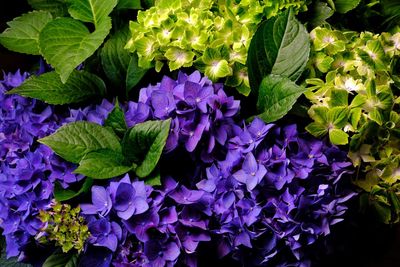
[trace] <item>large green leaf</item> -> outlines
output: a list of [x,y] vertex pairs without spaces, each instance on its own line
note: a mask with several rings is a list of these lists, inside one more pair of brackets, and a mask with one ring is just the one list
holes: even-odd
[[75,173],[82,174],[86,176],[91,177],[95,179],[106,179],[115,177],[126,173],[130,171],[133,167],[128,165],[125,161],[125,159],[121,152],[117,152],[107,149],[104,149],[92,152],[91,152],[84,156],[80,163],[79,167],[73,172]]
[[146,69],[139,67],[138,62],[138,57],[136,53],[135,53],[131,55],[131,56],[126,76],[126,88],[128,92],[135,86],[137,85],[146,73],[147,73],[148,69]]
[[116,9],[140,9],[142,8],[140,0],[119,0]]
[[335,7],[336,11],[340,13],[346,13],[351,10],[355,8],[359,5],[360,1],[361,0],[333,0]]
[[41,32],[39,38],[40,49],[47,62],[52,65],[60,76],[63,83],[65,83],[73,70],[80,64],[94,53],[98,49],[109,32],[111,28],[111,19],[106,16],[96,28],[94,32],[91,33],[83,23],[71,18],[58,18],[48,23]]
[[114,131],[115,133],[123,135],[127,130],[127,125],[125,119],[125,114],[124,112],[119,105],[118,101],[116,101],[114,109],[110,112],[106,120],[105,121],[105,126],[107,127],[111,127]]
[[272,122],[277,120],[281,118],[288,113],[300,95],[308,89],[297,85],[286,77],[279,76],[271,74],[265,77],[262,82],[260,86],[258,99],[257,104],[257,110],[262,113],[258,116],[266,122]]
[[62,0],[28,0],[29,5],[34,9],[47,11],[51,13],[56,17],[60,16],[64,16],[68,14],[66,1]]
[[68,11],[72,17],[78,20],[85,22],[89,22],[95,24],[96,29],[102,25],[100,25],[106,18],[107,20],[109,15],[117,4],[119,0],[69,0],[69,6]]
[[60,253],[55,253],[51,255],[51,256],[47,258],[42,267],[74,267],[78,266],[78,254],[74,254],[68,253],[70,254]]
[[396,25],[396,24],[399,25],[400,23],[400,0],[381,0],[380,3],[382,7],[382,12],[386,19],[384,23],[388,23],[388,28],[390,28]]
[[87,100],[91,98],[104,96],[105,92],[105,84],[100,78],[93,74],[83,71],[74,70],[65,84],[62,83],[58,74],[54,72],[50,72],[37,76],[32,76],[21,85],[8,92],[8,94],[18,94],[27,97],[38,99],[50,104],[64,104],[75,103]]
[[142,123],[136,125],[126,133],[122,142],[123,153],[128,160],[138,166],[135,168],[136,176],[143,177],[150,175],[155,168],[160,158],[166,142],[170,128],[171,119],[163,121],[149,121]]
[[137,54],[131,54],[124,48],[127,42],[130,37],[130,32],[128,26],[115,34],[105,43],[101,51],[101,60],[104,71],[107,76],[114,85],[119,86],[125,86],[128,91],[132,89],[141,79],[147,71],[147,69],[143,69],[138,66],[138,59]]
[[101,62],[106,75],[114,85],[121,85],[125,86],[125,82],[127,71],[130,61],[131,55],[124,47],[129,38],[129,31],[128,27],[118,31],[108,39],[101,50]]
[[329,18],[334,14],[334,10],[330,7],[329,7],[327,3],[318,1],[316,1],[311,5],[312,15],[311,19],[309,19],[309,24],[310,24],[312,28],[314,28],[321,25],[327,21],[325,20]]
[[80,194],[88,192],[88,191],[91,187],[93,183],[93,179],[92,179],[88,177],[84,181],[81,187],[78,191],[75,191],[71,189],[65,189],[57,182],[55,183],[54,188],[54,196],[57,201],[65,201],[73,198],[80,195]]
[[16,52],[36,55],[40,55],[39,44],[39,33],[45,26],[49,22],[53,19],[51,14],[46,11],[34,11],[22,15],[7,23],[9,27],[4,32],[0,34],[0,43],[8,49]]
[[279,15],[264,22],[260,25],[253,37],[249,49],[247,63],[250,85],[253,92],[257,93],[260,84],[263,78],[269,74],[274,74],[284,76],[294,81],[298,79],[305,68],[309,57],[310,47],[309,35],[304,27],[295,17],[291,10],[287,10]]
[[39,140],[39,142],[48,146],[57,154],[66,160],[75,163],[79,163],[85,155],[91,152],[102,149],[109,149],[117,152],[121,152],[121,146],[117,136],[110,130],[98,124],[81,121],[67,124],[58,129],[55,133]]

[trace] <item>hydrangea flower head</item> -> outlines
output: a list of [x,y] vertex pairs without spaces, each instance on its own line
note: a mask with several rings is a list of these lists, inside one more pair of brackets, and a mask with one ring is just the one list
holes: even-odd
[[[318,238],[329,234],[331,226],[342,220],[346,209],[345,202],[355,195],[346,188],[346,175],[350,174],[350,164],[345,153],[323,141],[314,139],[307,135],[298,133],[295,125],[290,125],[282,128],[272,125],[267,125],[257,120],[248,127],[244,127],[228,142],[232,144],[225,160],[218,162],[210,167],[207,172],[207,179],[200,181],[196,186],[212,194],[214,199],[212,208],[215,213],[213,224],[216,228],[213,230],[219,238],[219,248],[221,256],[228,254],[245,256],[244,247],[252,248],[253,265],[263,264],[280,255],[280,251],[290,250],[295,258],[301,261],[304,257],[303,248],[315,242]],[[257,141],[254,146],[249,146],[249,142],[242,142],[240,136],[253,136]],[[255,129],[266,129],[256,135],[249,133]],[[257,140],[257,135],[262,137]]]
[[396,208],[399,197],[391,195],[390,191],[398,192],[396,170],[398,166],[397,159],[399,152],[397,148],[398,136],[395,130],[398,124],[398,89],[399,85],[395,73],[395,63],[400,55],[398,44],[399,32],[375,34],[368,32],[357,33],[353,32],[344,33],[326,28],[317,27],[311,33],[313,44],[312,63],[310,67],[312,75],[307,81],[310,90],[304,94],[313,103],[308,113],[314,121],[305,128],[316,137],[329,136],[330,141],[338,145],[344,145],[349,144],[350,151],[349,155],[355,166],[360,166],[362,171],[356,184],[371,194],[368,201],[371,208],[378,212],[380,219],[386,223],[397,222],[400,217],[400,211]]
[[231,129],[234,124],[233,118],[238,114],[239,108],[239,101],[227,96],[221,84],[214,84],[207,78],[201,76],[200,72],[196,71],[189,75],[179,72],[177,81],[165,76],[160,83],[141,89],[138,103],[129,102],[126,114],[126,119],[129,127],[149,119],[163,120],[168,118],[172,118],[171,127],[171,132],[168,138],[165,150],[170,151],[176,148],[178,144],[184,144],[187,151],[191,152],[201,146],[205,157],[213,152],[216,147],[224,146],[228,138],[232,133]]
[[126,45],[127,49],[138,54],[139,58],[139,67],[148,68],[154,65],[159,72],[166,61],[171,71],[194,65],[213,81],[228,77],[226,84],[230,86],[237,87],[239,91],[245,94],[249,94],[249,83],[247,75],[246,63],[247,53],[252,35],[263,18],[269,18],[276,15],[278,11],[287,8],[292,8],[299,10],[305,7],[305,1],[272,1],[268,0],[258,1],[197,1],[179,0],[175,1],[162,0],[156,1],[155,6],[147,10],[138,12],[137,22],[131,22],[130,26],[132,37]]

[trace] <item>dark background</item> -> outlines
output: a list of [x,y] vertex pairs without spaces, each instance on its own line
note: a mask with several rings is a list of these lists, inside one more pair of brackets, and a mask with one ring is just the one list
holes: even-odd
[[[400,267],[400,226],[393,226],[383,225],[376,222],[373,217],[366,217],[358,213],[358,203],[353,201],[352,206],[347,214],[347,220],[333,227],[332,232],[328,239],[328,243],[334,249],[331,251],[321,251],[315,250],[313,256],[319,260],[317,266],[326,267]],[[14,72],[18,69],[24,70],[28,70],[38,61],[38,57],[25,55],[11,52],[0,45],[0,70],[7,72]],[[0,11],[0,33],[7,27],[6,22],[21,14],[30,10],[25,0],[3,1]],[[205,246],[198,255],[200,260],[200,266],[212,267],[209,263],[213,255],[212,248]],[[228,261],[218,261],[218,266],[227,266],[234,267],[235,263]],[[2,72],[0,72],[0,77],[2,76]]]

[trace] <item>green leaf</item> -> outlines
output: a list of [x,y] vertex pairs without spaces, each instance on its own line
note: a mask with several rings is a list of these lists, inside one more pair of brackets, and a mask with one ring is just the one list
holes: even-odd
[[294,81],[298,79],[305,68],[309,57],[310,47],[309,35],[304,27],[295,17],[292,11],[288,10],[279,15],[268,20],[260,25],[252,39],[249,49],[247,63],[248,68],[250,85],[256,94],[262,78],[269,74],[274,74],[284,76]]
[[391,204],[391,205],[397,216],[399,215],[400,211],[400,202],[399,198],[396,194],[395,192],[391,191],[388,192]]
[[126,77],[131,55],[124,47],[129,38],[129,30],[127,27],[122,30],[118,31],[108,39],[101,50],[101,62],[106,75],[114,85],[121,85],[125,86],[125,79]]
[[124,156],[120,152],[116,152],[112,150],[108,149],[103,149],[97,151],[91,152],[84,156],[80,163],[79,167],[73,172],[75,173],[82,174],[86,176],[91,177],[94,179],[106,179],[115,177],[124,174],[128,172],[132,169],[132,166],[127,166]]
[[335,7],[336,11],[343,14],[346,13],[355,8],[359,5],[360,1],[361,0],[333,0]]
[[64,201],[69,200],[80,195],[80,194],[88,192],[88,191],[91,187],[93,183],[93,179],[87,177],[81,187],[78,191],[76,191],[69,189],[65,189],[59,184],[61,183],[56,182],[54,186],[54,196],[57,201]]
[[69,0],[69,6],[68,11],[73,18],[85,22],[89,22],[95,25],[96,29],[101,26],[102,21],[107,20],[109,15],[118,3],[118,0]]
[[369,114],[370,119],[374,121],[379,125],[382,126],[383,122],[383,117],[381,111],[380,111],[376,108],[372,110]]
[[154,6],[155,2],[154,4],[155,0],[142,0],[141,2],[145,9],[149,9],[150,7]]
[[116,9],[140,9],[142,8],[140,0],[119,0]]
[[54,253],[49,257],[47,258],[42,267],[74,267],[78,266],[78,255],[69,253],[70,254],[60,253]]
[[48,146],[58,155],[68,161],[75,163],[79,163],[86,154],[101,149],[109,149],[120,153],[121,147],[118,138],[111,130],[94,123],[81,121],[67,124],[58,129],[54,134],[38,140],[39,142]]
[[36,55],[40,55],[39,44],[39,34],[46,24],[52,20],[52,16],[49,12],[43,11],[34,11],[22,15],[7,23],[9,27],[4,32],[0,34],[0,43],[5,47],[10,50],[21,53]]
[[129,92],[133,87],[137,85],[147,72],[149,70],[139,67],[138,62],[138,57],[136,53],[135,53],[131,55],[131,56],[126,76],[126,84],[127,92]]
[[353,108],[350,113],[350,118],[351,124],[355,130],[356,129],[357,129],[358,124],[361,118],[362,113],[362,109],[360,108]]
[[161,185],[161,179],[160,170],[159,168],[155,168],[151,174],[147,177],[146,178],[145,183],[152,186],[156,186]]
[[339,129],[330,129],[329,132],[329,137],[331,142],[336,145],[344,145],[348,143],[348,134],[343,131]]
[[312,119],[321,124],[326,125],[328,121],[328,119],[327,115],[329,111],[329,108],[325,106],[315,106],[310,109],[309,112],[312,118]]
[[21,85],[9,91],[7,94],[18,94],[27,97],[38,99],[50,104],[55,104],[57,105],[75,103],[81,102],[96,97],[103,96],[105,93],[105,84],[100,78],[93,74],[83,71],[74,70],[68,80],[63,84],[58,74],[54,72],[50,72],[37,76],[32,76]]
[[68,14],[67,9],[67,5],[65,1],[63,0],[28,0],[29,5],[34,9],[38,10],[42,10],[50,12],[52,15],[56,17],[61,16],[65,16]]
[[106,75],[114,85],[119,86],[126,86],[127,92],[128,92],[140,81],[147,71],[147,69],[140,68],[138,65],[138,57],[136,53],[132,54],[130,53],[124,48],[126,44],[130,37],[129,27],[127,27],[122,30],[117,31],[117,33],[110,38],[104,45],[101,51],[101,59],[102,65]]
[[129,161],[136,164],[137,168],[135,169],[136,175],[142,178],[150,175],[155,168],[160,158],[166,142],[170,128],[171,119],[163,121],[149,121],[142,123],[136,125],[126,133],[122,142],[123,153]]
[[334,14],[334,10],[327,5],[327,3],[319,2],[321,1],[316,1],[312,6],[312,12],[313,16],[309,22],[312,28],[316,28],[316,27],[321,25],[327,21],[325,20],[329,18]]
[[349,111],[347,107],[332,107],[334,108],[330,108],[327,114],[327,121],[331,124],[337,128],[341,128],[345,126],[348,121],[349,117]]
[[311,122],[306,128],[306,130],[314,136],[317,137],[321,137],[328,133],[328,129],[325,126],[315,122]]
[[287,78],[275,75],[267,75],[263,80],[260,86],[258,99],[257,103],[257,107],[258,111],[262,113],[258,116],[266,122],[272,122],[277,120],[281,118],[288,113],[300,95],[308,89],[297,85],[293,82]]
[[123,134],[127,131],[127,127],[125,119],[125,114],[119,105],[118,100],[117,100],[114,108],[109,114],[106,120],[105,121],[105,126],[111,127],[114,131],[115,133],[124,135]]
[[94,53],[98,49],[109,32],[111,28],[111,19],[107,17],[103,20],[97,26],[95,31],[91,33],[83,23],[70,18],[58,18],[48,23],[41,32],[39,38],[40,49],[47,62],[52,65],[60,76],[63,83],[67,81],[68,77],[75,68]]
[[388,224],[391,222],[392,218],[391,214],[391,210],[390,206],[380,201],[373,200],[370,202],[372,202],[371,204],[374,209],[375,212],[380,221],[381,221],[386,224]]
[[348,94],[347,90],[339,89],[333,89],[332,88],[331,93],[329,104],[331,107],[344,106],[348,106]]

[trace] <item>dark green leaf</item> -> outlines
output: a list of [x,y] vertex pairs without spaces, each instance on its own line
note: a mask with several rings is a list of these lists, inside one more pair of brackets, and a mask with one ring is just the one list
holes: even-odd
[[348,12],[353,9],[357,7],[360,2],[360,0],[333,0],[333,3],[334,1],[336,11],[343,14]]
[[260,86],[258,98],[257,105],[258,112],[262,112],[258,116],[266,122],[272,122],[277,120],[281,118],[288,113],[300,95],[308,89],[297,85],[293,82],[287,78],[275,75],[267,75],[263,80]]
[[75,163],[79,163],[86,154],[103,148],[113,150],[117,152],[121,152],[121,146],[117,136],[110,130],[97,124],[88,122],[81,121],[67,124],[58,129],[55,133],[39,140],[39,142],[48,146],[57,154],[66,160]]
[[47,258],[42,267],[76,267],[78,264],[78,255],[69,253],[70,254],[60,253],[54,253],[49,257]]
[[108,39],[101,50],[101,62],[105,73],[112,83],[116,86],[125,86],[125,81],[131,57],[131,55],[124,47],[129,38],[129,29],[127,28],[122,29],[124,30],[120,30],[109,39]]
[[52,20],[52,16],[49,12],[45,11],[34,11],[29,13],[24,14],[7,23],[9,27],[4,32],[0,34],[0,43],[5,47],[10,50],[21,53],[36,55],[40,55],[39,44],[39,34],[46,24]]
[[128,92],[135,86],[137,85],[146,73],[147,73],[148,69],[144,69],[138,66],[138,57],[136,53],[132,55],[131,56],[126,76],[126,87]]
[[156,167],[150,175],[146,177],[145,183],[152,186],[156,186],[161,185],[161,178],[160,171],[159,167]]
[[121,108],[120,107],[118,102],[117,100],[114,108],[109,114],[105,122],[105,126],[111,127],[114,131],[115,133],[124,135],[123,134],[127,131],[127,127],[125,119],[125,114]]
[[125,134],[122,144],[123,149],[123,153],[128,160],[136,164],[137,166],[135,170],[137,176],[142,177],[142,178],[150,175],[155,168],[160,158],[169,133],[171,120],[162,121],[149,121],[142,123],[136,125]]
[[140,9],[142,8],[140,0],[119,0],[116,9]]
[[376,214],[380,221],[381,221],[384,223],[388,224],[391,222],[392,218],[391,213],[391,207],[381,202],[376,201],[372,200],[372,206],[374,209]]
[[82,174],[86,176],[91,177],[94,179],[106,179],[115,177],[124,174],[128,172],[132,169],[132,166],[127,166],[124,156],[120,152],[116,152],[112,150],[107,149],[103,149],[97,151],[91,152],[84,156],[80,163],[78,168],[73,172],[75,173]]
[[309,36],[305,28],[295,17],[292,11],[288,10],[279,15],[268,20],[260,25],[252,39],[249,49],[247,63],[249,75],[249,79],[252,90],[256,93],[263,78],[269,74],[274,74],[284,76],[294,81],[298,79],[305,68],[309,57],[310,49],[310,45]]
[[80,194],[88,192],[88,191],[91,187],[93,183],[93,181],[91,178],[87,177],[81,187],[78,191],[70,190],[72,189],[65,189],[57,182],[55,183],[54,188],[54,195],[56,200],[62,202],[60,201],[65,201],[71,199],[80,195]]
[[38,99],[50,104],[68,104],[81,102],[96,97],[102,97],[105,93],[105,83],[97,76],[87,72],[74,70],[65,84],[62,83],[58,74],[54,72],[50,72],[37,76],[32,76],[20,86],[8,92],[8,94],[18,94],[27,97]]
[[141,2],[143,7],[146,9],[148,9],[153,6],[154,6],[155,2],[154,4],[155,0],[142,0]]
[[309,22],[312,28],[314,28],[321,25],[329,18],[334,14],[334,10],[328,6],[328,4],[323,2],[317,1],[312,5],[312,12],[313,16]]
[[29,5],[34,9],[47,11],[51,13],[56,17],[61,16],[65,16],[68,14],[67,9],[67,5],[65,1],[63,0],[28,0]]

